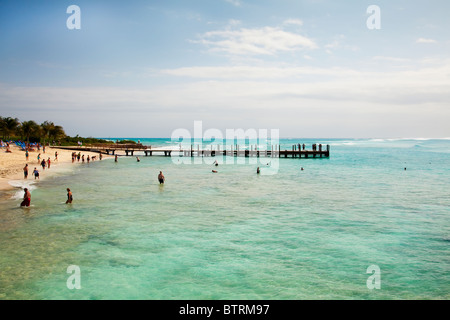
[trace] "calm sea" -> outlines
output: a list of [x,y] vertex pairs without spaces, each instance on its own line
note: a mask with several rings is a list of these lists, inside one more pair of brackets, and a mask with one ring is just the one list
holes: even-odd
[[[0,207],[0,299],[398,299],[450,299],[450,139],[282,139],[280,148],[289,150],[294,143],[331,145],[331,157],[326,159],[244,159],[215,157],[220,166],[214,167],[209,159],[193,164],[163,156],[143,157],[120,157],[118,163],[111,160],[97,161],[82,165],[69,165],[53,177],[32,185],[32,208],[19,209],[21,191],[3,194]],[[141,139],[142,143],[154,146],[177,147],[168,139]],[[73,191],[73,205],[65,205],[67,186]],[[79,267],[80,273],[75,279],[67,270],[72,265]],[[67,280],[74,279],[82,289],[68,289]],[[156,178],[160,170],[164,172],[166,183],[160,186]],[[367,272],[370,266],[377,266],[380,272]],[[381,286],[370,290],[368,280]],[[259,165],[262,174],[255,174]]]

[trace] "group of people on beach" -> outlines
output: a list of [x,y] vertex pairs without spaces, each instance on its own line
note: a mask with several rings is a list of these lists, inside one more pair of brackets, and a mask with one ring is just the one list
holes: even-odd
[[[37,160],[38,164],[42,166],[42,170],[45,170],[45,168],[50,169],[51,165],[51,160],[49,156],[47,160],[41,158],[41,152],[37,156]],[[28,188],[24,188],[24,197],[22,201],[20,206],[25,207],[29,207],[31,202],[31,194]],[[76,159],[79,163],[80,160],[85,161],[84,155],[80,153],[72,152],[72,164]],[[67,199],[66,204],[72,203],[73,197],[71,190],[67,187]],[[24,175],[24,179],[27,179],[29,174],[29,167],[28,163],[24,165],[23,171]],[[38,169],[34,166],[33,175],[35,179],[40,179],[40,174]],[[29,161],[29,150],[35,151],[26,147],[25,152],[26,160]],[[87,159],[88,164],[91,160],[95,161],[97,156],[90,157],[88,154]],[[58,151],[55,152],[55,157],[53,161],[58,161]],[[43,153],[45,153],[45,146],[42,146]],[[102,155],[100,152],[99,159],[102,160]],[[37,150],[40,151],[40,149]]]
[[[76,159],[78,163],[79,161],[80,163],[80,158],[83,164],[85,162],[85,158],[84,154],[82,155],[81,156],[81,152],[75,153],[77,152],[72,152],[72,163],[74,163]],[[94,156],[90,157],[90,155],[87,155],[86,160],[88,164],[91,161],[95,161],[97,156]],[[99,160],[102,160],[102,155],[100,152],[99,156]]]
[[[44,169],[46,168],[50,169],[51,165],[51,160],[49,156],[47,160],[43,159],[41,161],[41,155],[40,152],[37,156],[37,162],[41,167],[42,165],[42,170],[46,170]],[[27,179],[28,173],[28,164],[25,164],[27,165],[23,168],[24,172],[24,178]],[[39,178],[39,173],[36,167],[35,167],[33,172],[35,176],[35,180]],[[58,161],[58,152],[55,152],[55,157],[54,161]],[[26,150],[26,158],[28,162],[29,157],[28,150]]]

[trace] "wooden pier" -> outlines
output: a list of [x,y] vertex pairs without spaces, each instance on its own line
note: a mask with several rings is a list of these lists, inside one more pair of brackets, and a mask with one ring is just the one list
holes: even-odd
[[320,144],[313,144],[310,150],[305,149],[305,145],[297,144],[292,146],[291,150],[281,150],[280,145],[272,145],[270,150],[261,149],[254,145],[250,145],[248,149],[244,149],[238,145],[233,145],[226,149],[221,149],[221,145],[211,146],[209,148],[202,148],[198,145],[191,145],[189,149],[184,148],[174,149],[154,148],[140,144],[98,144],[98,145],[63,147],[58,148],[77,151],[85,151],[96,152],[115,155],[117,151],[125,152],[125,156],[134,156],[134,152],[142,152],[147,156],[152,156],[156,154],[167,156],[172,156],[172,153],[186,157],[212,157],[220,155],[224,156],[243,157],[253,157],[304,158],[328,158],[330,155],[330,145],[323,146]]

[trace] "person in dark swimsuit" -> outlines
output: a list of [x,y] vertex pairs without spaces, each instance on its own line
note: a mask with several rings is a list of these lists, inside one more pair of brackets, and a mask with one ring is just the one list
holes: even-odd
[[35,166],[33,173],[35,177],[35,179],[39,179],[39,172]]
[[72,203],[73,199],[72,193],[70,189],[68,187],[67,190],[68,193],[67,194],[68,200],[67,198],[66,204],[71,203]]
[[24,197],[22,202],[20,206],[22,207],[24,206],[29,207],[30,205],[31,199],[31,195],[27,188],[24,188]]
[[158,180],[160,184],[164,184],[165,180],[165,178],[161,170],[158,176]]

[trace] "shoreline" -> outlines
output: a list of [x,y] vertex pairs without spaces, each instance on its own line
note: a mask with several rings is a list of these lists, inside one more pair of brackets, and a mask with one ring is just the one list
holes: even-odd
[[[46,153],[43,153],[42,149],[39,151],[29,151],[29,158],[27,162],[25,152],[16,146],[11,146],[11,153],[6,153],[4,148],[0,150],[0,198],[8,198],[7,194],[12,191],[17,190],[17,187],[9,183],[15,181],[20,181],[24,182],[29,181],[35,181],[33,171],[35,166],[39,170],[40,176],[38,181],[43,180],[56,174],[57,172],[51,168],[58,167],[60,168],[69,165],[78,165],[82,163],[76,161],[72,164],[72,150],[60,149],[57,147],[46,147]],[[37,157],[40,152],[40,160],[50,158],[51,162],[50,168],[43,170],[40,164],[38,164]],[[95,152],[82,152],[86,156],[97,156],[97,162],[99,153]],[[28,178],[24,179],[23,169],[26,163],[28,166]],[[108,155],[102,155],[104,160],[114,156]],[[55,152],[58,152],[58,160],[55,161]]]

